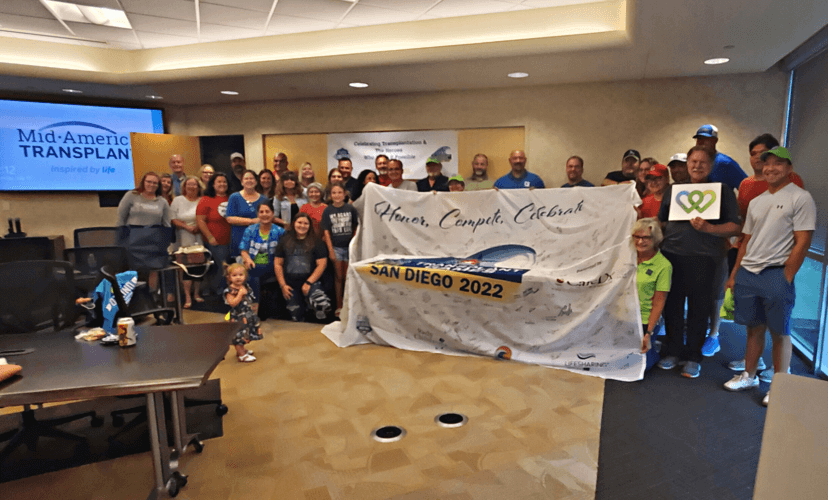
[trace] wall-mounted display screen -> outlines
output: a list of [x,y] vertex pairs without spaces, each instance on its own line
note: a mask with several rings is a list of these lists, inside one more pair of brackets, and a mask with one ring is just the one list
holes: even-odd
[[130,132],[164,133],[162,110],[4,100],[0,100],[0,191],[102,191],[131,189],[135,187],[133,172],[133,158],[130,140]]

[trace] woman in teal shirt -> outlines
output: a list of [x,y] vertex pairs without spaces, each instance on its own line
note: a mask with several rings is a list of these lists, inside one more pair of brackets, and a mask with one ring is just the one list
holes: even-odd
[[274,257],[276,248],[280,238],[284,233],[284,229],[273,223],[274,214],[270,199],[266,199],[258,206],[258,222],[249,226],[245,230],[238,248],[245,266],[248,270],[248,282],[254,294],[253,302],[258,303],[261,295],[261,282],[275,276]]
[[645,218],[637,221],[633,227],[632,236],[637,254],[637,284],[644,335],[643,335],[641,352],[647,356],[646,371],[659,361],[660,357],[658,352],[652,348],[651,338],[660,318],[671,286],[672,264],[661,254],[657,248],[663,238],[659,221],[654,218]]

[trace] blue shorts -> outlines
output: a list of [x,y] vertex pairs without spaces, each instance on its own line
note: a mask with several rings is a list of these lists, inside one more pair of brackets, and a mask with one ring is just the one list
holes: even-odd
[[338,261],[349,262],[349,247],[333,247],[337,262]]
[[734,321],[747,327],[766,325],[773,334],[790,335],[790,320],[795,301],[795,288],[793,283],[787,283],[784,272],[784,267],[773,267],[765,269],[757,275],[742,268],[737,272],[733,293],[735,301]]

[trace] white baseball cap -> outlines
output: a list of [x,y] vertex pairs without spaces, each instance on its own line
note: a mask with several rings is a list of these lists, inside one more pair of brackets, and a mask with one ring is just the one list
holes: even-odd
[[670,159],[668,163],[668,166],[672,163],[676,161],[687,163],[687,154],[683,153],[678,153],[673,155]]

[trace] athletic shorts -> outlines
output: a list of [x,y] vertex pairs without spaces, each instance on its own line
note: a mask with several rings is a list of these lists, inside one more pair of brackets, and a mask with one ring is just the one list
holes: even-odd
[[758,274],[754,274],[741,267],[737,273],[733,290],[735,302],[734,321],[747,327],[766,325],[774,334],[790,335],[790,320],[795,301],[795,288],[793,283],[787,283],[784,272],[784,267],[772,267],[765,269]]

